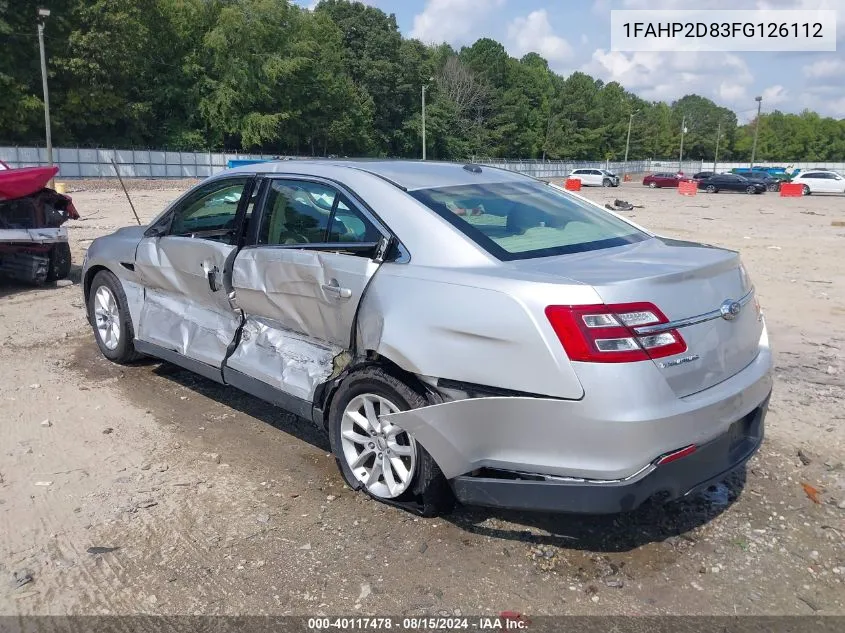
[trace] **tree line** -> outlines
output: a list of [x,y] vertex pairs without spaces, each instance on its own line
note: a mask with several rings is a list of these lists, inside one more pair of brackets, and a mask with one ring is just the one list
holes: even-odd
[[[718,137],[720,160],[749,160],[756,121],[740,126],[734,112],[698,95],[688,95],[672,103],[644,101],[616,82],[605,83],[579,71],[561,77],[535,52],[513,59],[499,42],[485,38],[458,50],[446,44],[430,45],[401,36],[394,16],[357,2],[323,0],[311,11],[285,0],[51,0],[45,35],[48,60],[53,142],[57,145],[148,147],[182,150],[237,149],[274,154],[415,157],[421,154],[421,89],[426,86],[427,157],[462,160],[471,156],[584,160],[623,160],[631,122],[630,160],[678,155],[682,121],[687,124],[683,156],[712,161]],[[43,144],[44,121],[36,21],[39,0],[0,0],[0,144]],[[845,159],[845,122],[807,111],[793,115],[776,111],[761,117],[757,156],[760,161],[835,161]]]

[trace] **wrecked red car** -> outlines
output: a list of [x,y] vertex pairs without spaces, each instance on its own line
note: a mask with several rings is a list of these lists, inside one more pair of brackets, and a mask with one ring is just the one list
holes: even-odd
[[66,228],[61,227],[67,220],[80,218],[70,197],[46,187],[58,171],[58,167],[36,167],[13,169],[0,161],[0,276],[37,285],[68,277],[71,267],[71,255]]

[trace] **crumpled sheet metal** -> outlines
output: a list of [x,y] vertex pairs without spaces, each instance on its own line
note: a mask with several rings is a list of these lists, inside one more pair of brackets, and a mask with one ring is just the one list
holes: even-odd
[[17,229],[6,229],[0,230],[0,243],[33,243],[40,244],[66,242],[68,241],[67,230],[64,226],[55,228]]
[[[327,296],[322,286],[331,282],[333,266],[337,272],[337,258],[332,258],[332,265],[327,262],[331,254],[305,250],[260,248],[240,250],[232,275],[232,284],[238,305],[247,314],[270,315],[285,329],[310,335],[348,348],[351,333],[346,325],[353,320],[344,316],[344,308],[354,309],[354,304],[344,306]],[[350,258],[349,266],[372,266],[371,275],[379,266],[362,258]]]
[[[136,258],[136,270],[147,285],[146,296],[140,316],[137,338],[158,345],[219,368],[240,323],[240,315],[232,310],[225,292],[221,289],[216,295],[210,295],[208,281],[203,267],[208,259],[208,249],[211,245],[218,251],[214,258],[220,261],[219,269],[234,247],[223,244],[213,244],[184,238],[172,240],[143,240],[139,245]],[[190,297],[203,297],[203,304]]]
[[176,297],[154,289],[147,289],[145,301],[141,310],[140,323],[137,334],[140,339],[180,353],[186,356],[213,366],[219,366],[234,335],[233,318],[186,300],[184,296]]
[[284,328],[278,323],[268,319],[248,316],[243,328],[240,344],[227,361],[227,367],[257,379],[298,398],[312,403],[316,387],[327,381],[333,372],[333,360],[344,350],[339,346],[321,345],[303,336]]

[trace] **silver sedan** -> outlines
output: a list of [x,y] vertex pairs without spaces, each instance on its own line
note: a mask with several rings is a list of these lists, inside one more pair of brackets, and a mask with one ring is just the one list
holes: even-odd
[[325,428],[345,482],[378,499],[428,515],[448,510],[455,499],[470,504],[552,511],[607,513],[633,509],[649,498],[676,499],[707,486],[743,465],[759,447],[772,383],[772,362],[765,325],[753,288],[737,252],[658,236],[562,188],[497,168],[427,162],[321,160],[260,163],[226,171],[203,182],[170,205],[149,226],[126,228],[94,241],[87,252],[83,274],[85,299],[97,344],[106,357],[121,364],[149,354],[285,408]]

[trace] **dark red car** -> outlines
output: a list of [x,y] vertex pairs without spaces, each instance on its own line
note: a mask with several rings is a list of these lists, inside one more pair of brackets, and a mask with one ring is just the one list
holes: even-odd
[[677,188],[680,181],[684,180],[684,178],[676,173],[656,173],[644,177],[642,184],[651,188],[657,188],[666,187]]

